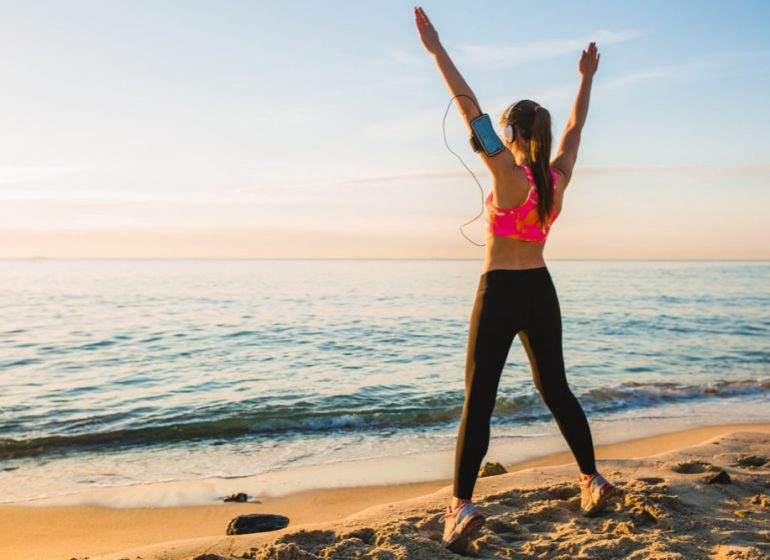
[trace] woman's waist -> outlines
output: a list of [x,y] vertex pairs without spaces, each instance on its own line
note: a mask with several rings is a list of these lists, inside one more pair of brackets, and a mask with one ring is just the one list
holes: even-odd
[[483,273],[496,269],[517,270],[541,268],[546,266],[543,254],[545,243],[503,238],[490,234],[487,238],[487,247],[485,260],[483,268]]

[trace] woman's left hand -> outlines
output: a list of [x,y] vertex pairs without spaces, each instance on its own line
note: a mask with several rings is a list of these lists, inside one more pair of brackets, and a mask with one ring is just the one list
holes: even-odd
[[591,79],[598,69],[600,57],[595,42],[591,42],[588,46],[587,49],[582,52],[578,65],[578,70],[580,74]]
[[420,36],[421,41],[429,53],[436,54],[441,47],[441,45],[437,33],[424,11],[421,7],[415,7],[414,10],[416,23]]

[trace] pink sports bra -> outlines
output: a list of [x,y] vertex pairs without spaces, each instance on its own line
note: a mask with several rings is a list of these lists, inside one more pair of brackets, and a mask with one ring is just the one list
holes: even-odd
[[[537,188],[530,168],[525,165],[518,165],[526,174],[530,187],[526,199],[521,205],[514,208],[498,208],[492,203],[493,193],[489,194],[486,200],[488,211],[488,231],[498,236],[528,241],[541,242],[545,241],[551,226],[559,214],[553,210],[546,224],[541,226],[538,215],[538,197]],[[551,169],[554,189],[555,189],[558,175],[555,169]]]

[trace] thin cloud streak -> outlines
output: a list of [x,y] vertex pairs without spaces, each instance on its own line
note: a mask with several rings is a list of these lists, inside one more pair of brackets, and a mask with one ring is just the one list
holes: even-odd
[[[677,173],[711,175],[718,174],[733,175],[737,174],[746,175],[758,175],[763,176],[770,173],[770,164],[755,164],[751,165],[653,165],[646,166],[630,165],[612,165],[578,166],[575,173],[594,175]],[[340,185],[351,184],[376,184],[423,180],[462,178],[468,177],[468,172],[463,169],[455,171],[420,172],[355,178],[339,182]],[[484,174],[487,170],[479,168],[472,171],[477,174]]]
[[12,184],[41,181],[49,181],[52,179],[73,175],[93,170],[93,166],[79,165],[39,165],[35,166],[0,166],[0,185],[5,184]]
[[402,63],[413,66],[425,66],[431,62],[426,55],[417,56],[397,48],[388,48],[387,51],[388,55],[396,61]]
[[681,63],[656,66],[608,79],[607,81],[597,83],[597,89],[608,91],[628,85],[664,78],[691,79],[707,76],[714,72],[731,66],[742,58],[760,53],[765,51],[753,51],[739,52],[731,52],[714,54],[707,58],[687,63]]
[[534,60],[552,58],[567,54],[572,54],[584,48],[589,42],[594,41],[601,45],[614,44],[630,41],[640,37],[644,34],[638,30],[624,30],[618,31],[600,30],[592,34],[574,38],[560,39],[547,39],[509,45],[478,44],[474,45],[462,45],[455,49],[457,53],[456,58],[460,63],[477,65],[481,67],[494,68],[519,64]]
[[624,86],[666,77],[670,76],[672,72],[673,66],[668,66],[649,69],[631,73],[613,78],[599,85],[597,89],[608,90],[612,90]]

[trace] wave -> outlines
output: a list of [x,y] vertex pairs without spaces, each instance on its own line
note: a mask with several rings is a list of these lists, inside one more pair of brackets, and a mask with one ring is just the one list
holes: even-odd
[[581,404],[591,412],[604,413],[628,409],[644,408],[681,401],[750,396],[770,393],[770,378],[718,381],[696,385],[688,385],[671,382],[640,382],[628,381],[616,386],[593,388],[580,396]]
[[[195,413],[208,419],[203,420],[184,416],[167,419],[163,424],[69,435],[54,435],[24,439],[0,438],[0,460],[39,456],[54,453],[130,447],[141,447],[201,440],[227,441],[242,437],[259,437],[286,438],[316,434],[331,434],[345,430],[368,431],[444,428],[457,422],[462,411],[463,395],[459,392],[449,392],[444,394],[400,399],[395,395],[390,396],[396,403],[366,400],[354,407],[357,396],[335,396],[318,402],[300,401],[291,404],[266,406],[246,412],[231,408],[202,410]],[[695,385],[687,385],[670,382],[624,382],[618,385],[593,388],[576,396],[588,414],[607,414],[623,410],[644,408],[682,401],[763,395],[770,393],[770,378],[711,382]],[[494,412],[494,422],[501,423],[543,421],[551,415],[533,388],[533,393],[514,396],[498,396]]]
[[200,440],[230,440],[245,436],[283,437],[317,433],[331,433],[342,430],[406,429],[440,424],[455,419],[462,409],[462,395],[454,395],[450,402],[441,403],[436,397],[427,399],[420,406],[413,403],[394,407],[384,403],[379,406],[361,409],[342,409],[338,406],[331,408],[329,402],[317,404],[303,401],[287,405],[275,405],[248,413],[233,410],[215,411],[199,411],[199,415],[206,414],[211,420],[191,420],[183,417],[169,420],[161,425],[68,435],[55,435],[25,439],[0,438],[0,460],[14,458],[39,456],[54,452],[115,447],[143,446]]

